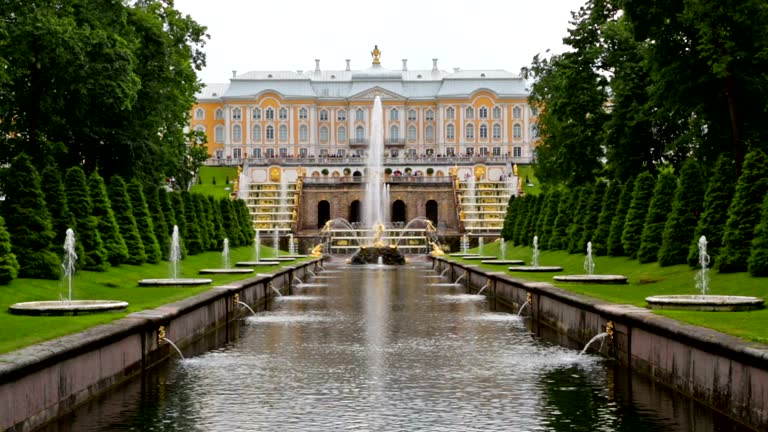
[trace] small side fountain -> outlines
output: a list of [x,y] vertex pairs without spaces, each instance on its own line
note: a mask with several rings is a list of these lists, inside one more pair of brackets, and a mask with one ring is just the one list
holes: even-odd
[[579,355],[585,354],[591,345],[598,341],[601,341],[601,344],[597,351],[601,353],[605,339],[613,340],[614,334],[614,325],[613,321],[608,321],[605,326],[605,331],[596,335],[586,344],[582,350]]
[[179,263],[181,259],[181,246],[178,227],[174,225],[172,233],[169,261],[171,265],[171,278],[159,279],[143,279],[138,281],[139,286],[189,286],[204,285],[212,283],[212,279],[200,278],[179,278]]
[[260,231],[255,229],[254,246],[254,261],[244,261],[236,262],[235,265],[239,267],[247,267],[270,266],[275,266],[280,264],[279,262],[270,260],[265,261],[261,261],[260,257],[261,253],[261,248]]
[[736,296],[714,295],[708,294],[709,288],[709,270],[710,258],[707,252],[707,241],[705,236],[701,236],[698,242],[699,256],[699,269],[694,277],[695,287],[700,291],[699,295],[664,295],[647,297],[646,301],[651,309],[665,309],[707,311],[748,311],[762,308],[764,304],[764,299],[750,296]]
[[594,274],[595,264],[592,254],[592,242],[587,242],[587,250],[584,265],[585,274],[565,275],[553,276],[554,280],[561,282],[591,283],[594,284],[627,284],[627,277],[622,275]]
[[508,268],[509,271],[514,272],[559,272],[564,269],[560,266],[539,266],[539,255],[540,253],[538,245],[538,236],[533,236],[533,246],[532,257],[530,266],[512,266]]
[[521,260],[508,260],[506,250],[506,243],[503,237],[501,237],[497,240],[499,243],[499,247],[500,251],[499,255],[497,259],[487,259],[481,261],[482,264],[499,265],[523,265],[525,261]]
[[113,310],[118,310],[125,309],[129,304],[123,301],[109,300],[72,300],[72,293],[73,279],[76,269],[76,262],[78,257],[75,251],[75,236],[72,229],[67,229],[64,247],[65,253],[62,265],[64,272],[64,276],[67,282],[68,288],[68,296],[66,300],[50,301],[39,301],[16,303],[9,307],[10,312],[14,314],[25,315],[75,315]]
[[475,256],[479,254],[477,254],[468,252],[470,245],[468,234],[464,234],[461,239],[461,252],[455,253],[450,254],[450,256],[456,257],[460,257]]
[[244,274],[251,273],[255,270],[252,268],[232,268],[230,264],[229,247],[229,241],[227,237],[223,241],[223,247],[222,254],[223,268],[214,268],[200,269],[199,272],[201,274]]
[[280,256],[279,241],[279,232],[276,228],[273,232],[273,252],[274,256],[267,259],[270,261],[277,262],[284,262],[293,261],[297,258],[293,256]]
[[158,340],[157,341],[159,347],[163,343],[168,343],[172,347],[173,347],[178,354],[182,358],[180,359],[185,359],[180,349],[176,344],[166,337],[166,334],[164,326],[159,326],[157,333]]

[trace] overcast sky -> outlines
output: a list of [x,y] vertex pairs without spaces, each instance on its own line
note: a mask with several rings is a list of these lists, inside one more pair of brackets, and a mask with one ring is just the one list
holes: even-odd
[[326,70],[344,70],[346,59],[351,59],[352,69],[365,69],[371,66],[371,52],[376,44],[382,52],[381,61],[383,68],[401,69],[403,59],[408,59],[408,69],[432,69],[432,58],[438,58],[438,68],[451,72],[456,67],[463,69],[502,69],[516,73],[529,64],[534,55],[550,49],[554,52],[563,52],[562,38],[567,34],[572,12],[584,4],[586,0],[392,0],[376,2],[357,0],[312,1],[308,0],[175,0],[175,7],[209,29],[210,38],[204,49],[207,55],[207,66],[200,74],[201,81],[209,83],[227,83],[234,69],[240,73],[256,70],[314,70],[314,59],[321,59],[320,68]]

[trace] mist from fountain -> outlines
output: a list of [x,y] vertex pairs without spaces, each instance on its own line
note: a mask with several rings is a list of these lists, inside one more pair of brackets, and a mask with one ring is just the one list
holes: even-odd
[[288,239],[288,247],[289,255],[295,255],[297,254],[296,247],[293,235],[294,234],[290,233]]
[[61,263],[64,270],[64,274],[68,281],[68,301],[72,302],[72,281],[76,268],[76,262],[78,258],[75,249],[75,236],[72,229],[66,229],[66,236],[64,246],[65,253],[63,262]]
[[229,241],[226,237],[223,241],[222,259],[223,263],[223,268],[226,269],[230,269],[230,260]]
[[371,231],[376,224],[382,224],[388,221],[387,212],[389,199],[383,174],[384,141],[383,136],[383,111],[381,99],[378,95],[374,99],[371,120],[370,146],[367,158],[365,192],[364,196],[362,220],[363,225]]
[[500,259],[502,260],[506,260],[506,242],[503,237],[500,240]]
[[255,230],[254,247],[254,261],[259,263],[260,259],[260,251],[261,245],[260,234],[260,230]]
[[701,296],[707,295],[709,286],[709,280],[708,267],[710,263],[710,257],[707,253],[707,241],[705,236],[701,236],[698,242],[699,258],[699,264],[700,268],[697,272],[695,278],[695,286],[700,292]]
[[532,267],[538,267],[539,265],[539,253],[538,240],[538,236],[534,236],[533,241],[533,250],[531,263]]
[[172,230],[171,245],[169,260],[171,264],[172,272],[172,279],[178,279],[178,264],[181,258],[181,252],[179,232],[178,226],[174,225]]
[[[592,344],[599,340],[602,341],[608,336],[608,332],[604,332],[599,334],[594,337],[588,342],[580,353],[579,355],[583,355]],[[601,345],[598,350],[599,352],[602,348],[602,342]]]
[[591,241],[587,243],[587,249],[586,256],[583,267],[587,275],[593,275],[594,273],[595,265],[592,254],[592,245]]
[[279,257],[279,232],[276,228],[273,232],[273,245],[272,245],[274,250],[273,255],[275,257]]
[[462,252],[466,254],[469,248],[469,241],[467,233],[462,236],[461,244]]
[[483,237],[479,237],[478,240],[478,252],[481,257],[483,254],[484,241]]

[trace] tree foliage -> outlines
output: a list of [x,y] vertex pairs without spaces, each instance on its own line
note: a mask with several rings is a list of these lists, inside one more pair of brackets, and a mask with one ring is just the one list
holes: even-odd
[[67,205],[62,181],[60,171],[56,165],[49,165],[41,172],[41,188],[45,197],[46,206],[51,216],[52,228],[55,235],[53,245],[63,245],[66,237],[66,230],[75,226],[74,218]]
[[147,261],[147,257],[145,250],[134,215],[134,210],[127,192],[125,183],[120,176],[115,175],[110,180],[108,190],[111,201],[112,209],[114,213],[120,233],[126,245],[128,254],[125,263],[136,265],[141,264]]
[[649,172],[643,172],[636,178],[632,196],[632,200],[628,210],[621,239],[624,253],[631,258],[636,258],[641,242],[642,233],[651,200],[652,200],[655,185],[655,181]]
[[79,267],[84,270],[99,271],[105,271],[109,268],[108,255],[97,227],[98,223],[93,214],[85,173],[80,167],[72,167],[67,170],[65,175],[64,184],[67,203],[75,219],[75,233]]
[[[162,258],[162,250],[160,246],[152,217],[141,185],[138,180],[134,179],[127,185],[127,191],[135,216],[137,226],[147,258],[147,262],[152,263],[158,263]],[[162,213],[159,212],[158,218],[162,218],[164,227],[164,219]]]
[[718,160],[711,174],[704,198],[703,211],[697,225],[693,238],[689,240],[688,264],[692,267],[699,267],[699,260],[698,241],[701,236],[705,236],[708,242],[707,249],[711,259],[711,266],[716,266],[716,258],[722,245],[725,226],[728,219],[728,210],[734,194],[736,180],[735,173],[735,164],[732,158],[722,155]]
[[668,218],[672,209],[672,203],[677,186],[677,179],[673,173],[665,170],[661,172],[657,179],[653,192],[653,196],[648,209],[641,235],[641,241],[637,256],[640,263],[644,263],[655,262],[658,258],[658,253],[662,242],[664,229]]
[[10,239],[10,236],[5,226],[5,222],[1,216],[0,218],[0,285],[6,285],[18,276],[20,266],[14,253],[13,255]]
[[608,251],[608,241],[610,234],[611,224],[616,213],[622,190],[622,184],[618,181],[612,181],[608,186],[605,193],[604,198],[601,204],[601,208],[596,227],[592,236],[592,247],[593,253],[597,256],[606,255]]
[[598,180],[592,188],[592,193],[584,212],[581,231],[582,231],[581,237],[578,243],[585,251],[588,242],[593,242],[593,252],[594,250],[594,234],[596,230],[603,205],[603,201],[606,193],[607,185],[603,180]]
[[691,158],[683,166],[680,172],[680,177],[672,204],[671,212],[664,228],[661,247],[658,253],[658,259],[660,266],[668,266],[678,264],[685,264],[687,260],[688,250],[703,207],[704,197],[704,186],[698,163]]
[[768,276],[768,193],[762,204],[761,223],[756,227],[754,237],[751,244],[750,256],[748,262],[748,270],[752,276],[756,276],[763,277]]
[[116,265],[126,262],[128,258],[128,249],[122,236],[109,200],[103,178],[99,175],[97,171],[93,171],[88,178],[88,190],[90,195],[93,215],[97,221],[97,228],[100,234],[108,255],[108,260],[111,265]]

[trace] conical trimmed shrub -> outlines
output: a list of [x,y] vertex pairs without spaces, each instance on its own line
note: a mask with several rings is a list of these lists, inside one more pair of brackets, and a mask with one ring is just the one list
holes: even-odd
[[[168,259],[170,254],[170,246],[173,227],[175,224],[175,218],[168,194],[163,188],[154,188],[153,190],[157,197],[157,205],[160,210],[157,214],[153,213],[156,231],[156,236],[161,246],[162,255],[163,259]],[[162,219],[157,215],[162,215]],[[162,221],[162,227],[160,224]]]
[[501,232],[501,236],[505,241],[509,241],[512,237],[516,215],[517,210],[517,206],[519,202],[516,196],[512,195],[509,200],[507,206],[507,210]]
[[93,215],[97,221],[97,226],[108,255],[108,260],[111,265],[116,265],[126,262],[128,258],[128,250],[124,240],[121,235],[108,197],[104,181],[97,171],[93,171],[88,178],[88,189],[91,201]]
[[759,150],[754,150],[746,155],[743,167],[743,172],[736,185],[735,194],[728,211],[728,219],[724,233],[723,246],[717,259],[717,270],[724,273],[747,271],[751,245],[755,229],[760,222],[763,199],[768,191],[768,166],[765,154]]
[[20,266],[14,253],[13,255],[10,239],[10,235],[6,229],[4,219],[0,216],[0,285],[6,285],[18,276]]
[[[185,208],[182,196],[180,192],[170,192],[168,196],[175,220],[175,225],[178,229],[181,238],[180,245],[182,257],[186,257],[188,253],[186,235],[187,226]],[[171,234],[173,230],[173,226],[170,226]]]
[[552,189],[547,195],[545,207],[542,214],[542,224],[540,230],[542,239],[539,243],[542,250],[548,249],[554,228],[555,221],[557,217],[562,194],[559,189]]
[[755,234],[751,246],[750,256],[748,262],[748,270],[752,276],[761,277],[768,276],[768,193],[762,203],[762,210],[761,221],[755,230]]
[[64,183],[67,205],[74,216],[76,225],[74,229],[76,241],[76,249],[78,256],[78,267],[84,270],[97,271],[105,271],[109,268],[108,255],[97,227],[98,223],[93,214],[85,174],[80,167],[72,167],[66,171]]
[[597,225],[592,236],[592,251],[595,256],[602,256],[607,255],[608,249],[607,245],[612,221],[616,213],[622,190],[622,186],[618,179],[610,182],[606,190],[601,207],[600,213],[598,217]]
[[581,240],[583,232],[583,227],[587,209],[590,203],[594,188],[593,185],[585,185],[580,195],[580,200],[576,204],[575,212],[572,217],[571,222],[568,228],[568,240],[566,249],[570,254],[583,253],[586,249],[586,244],[581,245]]
[[624,256],[625,254],[622,242],[622,237],[627,216],[631,203],[636,179],[631,178],[623,185],[618,206],[611,222],[607,245],[607,254],[613,256]]
[[212,210],[214,227],[214,238],[216,242],[215,250],[221,250],[223,247],[223,242],[224,238],[227,238],[227,234],[223,221],[221,211],[221,206],[217,199],[212,196],[208,196],[208,200]]
[[179,192],[183,202],[183,210],[185,223],[184,236],[184,241],[189,255],[196,255],[204,251],[201,238],[194,201],[191,195],[188,191]]
[[8,231],[11,237],[11,249],[17,260],[20,267],[18,277],[49,279],[58,279],[61,274],[59,257],[52,251],[55,235],[51,226],[51,219],[44,200],[44,195],[40,187],[40,178],[28,156],[22,154],[13,159],[5,174],[3,189],[5,196],[2,206],[2,211]]
[[566,250],[568,243],[568,228],[575,213],[574,209],[580,200],[584,189],[580,187],[573,190],[562,199],[558,208],[558,212],[550,239],[548,249],[553,250]]
[[51,217],[51,224],[55,236],[53,242],[54,248],[59,245],[63,245],[66,237],[66,230],[75,226],[74,218],[67,205],[62,179],[59,169],[54,165],[50,165],[41,172],[41,189],[44,195],[47,209],[48,209]]
[[134,211],[127,192],[125,183],[120,176],[115,175],[110,180],[108,191],[111,201],[112,208],[122,237],[128,250],[128,257],[124,262],[128,264],[137,265],[144,263],[147,259],[143,243],[141,239],[134,215]]
[[142,186],[137,179],[133,179],[127,186],[127,192],[133,209],[137,227],[143,244],[148,263],[158,263],[162,258],[162,254],[156,233],[153,221],[150,215],[147,203],[144,195]]
[[512,235],[511,240],[513,245],[521,245],[520,239],[522,238],[521,233],[525,224],[525,221],[531,201],[528,195],[518,198],[518,202],[516,208],[515,218],[513,222]]
[[641,236],[641,240],[640,247],[638,251],[638,261],[641,263],[655,262],[658,258],[658,254],[663,238],[663,231],[672,209],[672,204],[677,186],[677,180],[674,174],[668,171],[664,171],[658,176],[654,190],[654,195],[650,204]]
[[205,206],[202,202],[207,200],[201,195],[196,193],[191,195],[191,199],[194,204],[197,223],[200,235],[201,243],[201,247],[203,251],[209,250],[210,242],[210,234],[208,226],[208,215],[205,210]]
[[244,200],[240,199],[236,201],[240,210],[241,219],[240,221],[240,225],[243,235],[243,242],[242,246],[249,246],[253,244],[254,234],[255,234],[251,217],[250,212]]
[[689,239],[688,264],[695,268],[699,266],[699,258],[698,241],[702,235],[706,237],[708,243],[707,250],[711,258],[710,267],[717,266],[717,256],[723,243],[723,237],[728,216],[728,210],[735,191],[736,176],[735,163],[732,157],[723,154],[718,160],[713,171],[704,197],[703,212],[700,217],[692,239]]
[[229,240],[231,245],[234,241],[239,246],[239,239],[240,235],[233,210],[232,201],[227,198],[223,198],[219,201],[222,223],[223,227],[226,232],[226,236]]
[[[603,202],[607,188],[607,184],[602,180],[598,180],[593,187],[591,196],[582,221],[582,235],[579,243],[584,249],[576,252],[586,252],[587,244],[589,242],[594,242],[594,234],[598,225],[600,215],[603,208]],[[593,253],[594,251],[594,243],[593,244]]]
[[694,159],[690,159],[683,164],[680,173],[680,177],[675,194],[671,212],[664,228],[662,244],[658,254],[658,259],[660,266],[667,266],[686,263],[692,236],[698,223],[698,218],[702,211],[704,198],[704,187],[698,164]]
[[642,234],[656,182],[649,172],[639,174],[636,180],[631,203],[627,216],[622,237],[622,243],[625,254],[631,258],[637,258],[637,254],[640,247]]

